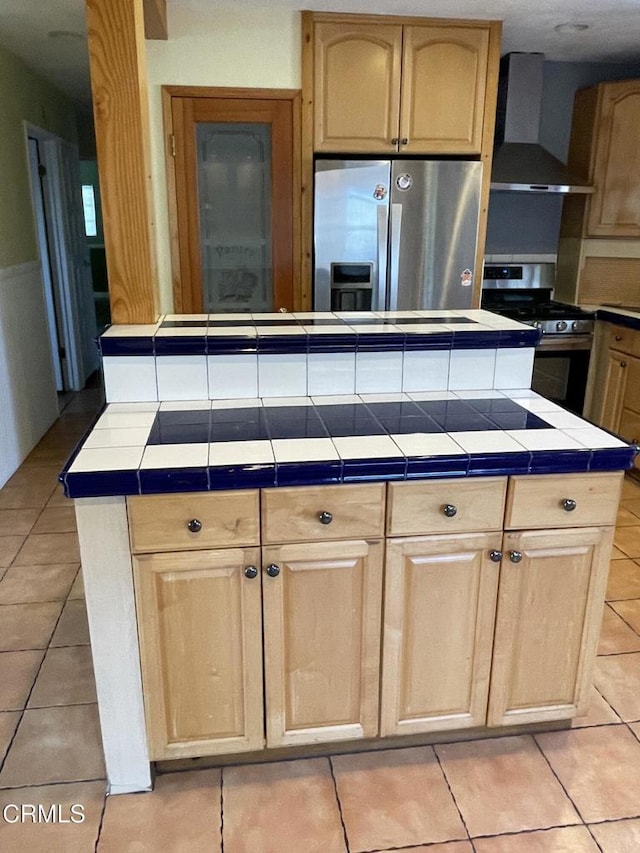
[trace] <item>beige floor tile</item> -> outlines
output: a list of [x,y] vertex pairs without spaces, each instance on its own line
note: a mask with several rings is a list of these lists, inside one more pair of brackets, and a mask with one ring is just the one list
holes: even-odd
[[9,651],[25,649],[42,649],[47,647],[62,608],[62,602],[49,602],[45,603],[31,603],[0,606],[0,651]]
[[631,730],[636,736],[639,741],[640,741],[640,723],[631,723],[630,722],[629,727]]
[[[9,820],[0,820],[0,849],[5,853],[86,853],[95,849],[105,797],[105,782],[78,783],[26,788],[16,790],[0,791],[0,815],[6,807]],[[63,820],[39,823],[31,821],[12,823],[23,805],[42,805],[47,815],[54,806],[54,814]],[[83,822],[76,822],[81,815],[85,815]]]
[[599,853],[598,847],[585,826],[573,826],[556,829],[544,830],[515,835],[507,835],[491,838],[474,840],[474,845],[477,853]]
[[617,819],[640,815],[640,744],[625,725],[577,729],[567,732],[559,732],[536,735],[537,740],[554,770],[586,822]]
[[[572,727],[577,728],[587,726],[602,725],[621,722],[619,717],[595,687],[592,687],[590,693],[590,705],[587,714],[574,718],[571,723]],[[610,658],[602,658],[602,660],[607,660]]]
[[622,500],[640,498],[640,483],[631,477],[630,476],[626,476],[623,481],[622,488]]
[[627,555],[614,546],[612,546],[611,560],[624,559],[628,559]]
[[[12,711],[10,712],[0,712],[0,762],[2,761],[12,738],[21,716],[22,711]],[[4,849],[0,845],[0,850]],[[2,824],[0,820],[0,829]]]
[[112,797],[108,797],[98,847],[99,853],[157,853],[174,851],[188,853],[219,853],[221,849],[220,770],[203,770],[168,774],[157,777],[153,792]]
[[35,481],[22,485],[13,485],[7,484],[0,491],[0,509],[43,508],[48,501],[55,487],[55,481],[50,484],[46,482]]
[[77,534],[74,532],[68,533],[30,534],[23,545],[14,561],[13,565],[33,565],[71,563],[80,563],[80,555]]
[[80,599],[84,599],[85,595],[84,590],[84,586],[83,577],[81,569],[80,569],[77,574],[69,594],[69,600]]
[[44,655],[44,650],[27,650],[11,652],[0,652],[0,711],[19,710],[24,708]]
[[72,501],[67,501],[67,505],[58,507],[56,506],[45,507],[42,512],[31,532],[37,534],[76,532],[76,524],[75,509]]
[[640,720],[640,653],[632,653],[597,658],[594,676],[594,682],[597,688],[624,721],[631,721]]
[[616,527],[637,526],[639,521],[638,516],[634,514],[631,510],[623,506],[620,506],[617,514]]
[[579,822],[579,817],[530,736],[518,736],[462,743],[441,745],[435,747],[457,803],[471,836],[486,835],[562,826]]
[[628,510],[640,518],[640,495],[638,495],[634,498],[630,499],[623,499],[621,503]]
[[223,843],[225,853],[327,853],[345,853],[346,848],[334,786],[328,759],[307,759],[227,768],[223,769]]
[[11,565],[19,551],[25,541],[25,536],[19,535],[13,536],[0,536],[0,568],[6,568]]
[[55,708],[26,710],[0,775],[0,787],[15,787],[27,785],[41,785],[57,782],[92,780],[104,778],[103,756],[96,705],[77,705]]
[[611,823],[594,824],[590,828],[601,848],[603,853],[637,853],[640,849],[640,820],[624,820]]
[[640,599],[631,599],[627,600],[614,602],[610,605],[612,608],[635,632],[640,634]]
[[65,606],[51,642],[52,647],[63,646],[85,645],[90,643],[89,633],[86,610],[86,605],[84,599],[68,600]]
[[52,491],[58,481],[59,470],[53,466],[32,466],[28,470],[21,466],[12,476],[6,484],[5,488],[26,487],[40,486],[43,488],[49,488],[50,492]]
[[640,598],[640,564],[636,561],[629,559],[611,561],[606,596],[606,601],[613,601],[634,598]]
[[17,566],[10,567],[0,582],[0,604],[9,604],[48,601],[65,600],[70,590],[78,569],[78,564],[63,564],[61,565]]
[[364,851],[465,839],[467,834],[432,748],[389,750],[333,757],[332,761],[350,852]]
[[18,535],[25,536],[29,533],[39,516],[40,510],[36,508],[32,509],[0,509],[0,536]]
[[65,507],[73,504],[73,501],[65,496],[63,486],[58,484],[46,505],[47,508],[54,507]]
[[453,842],[440,843],[431,845],[421,846],[407,848],[400,853],[474,853],[471,843],[467,841],[455,841]]
[[636,651],[640,651],[640,638],[609,605],[605,605],[599,645],[597,654],[608,655]]
[[90,646],[69,646],[60,648],[50,648],[47,652],[32,693],[29,699],[28,707],[33,708],[58,705],[66,705],[97,702]]
[[614,542],[616,547],[629,557],[633,558],[640,557],[640,526],[635,526],[631,527],[621,527],[616,529],[615,533]]

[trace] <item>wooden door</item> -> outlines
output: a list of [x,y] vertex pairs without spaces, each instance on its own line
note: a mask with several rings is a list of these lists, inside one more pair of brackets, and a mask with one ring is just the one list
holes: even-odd
[[[267,746],[295,745],[371,737],[378,733],[378,707],[382,570],[382,541],[344,541],[270,546],[263,549],[263,601]],[[278,576],[269,577],[269,566],[277,566]]]
[[314,148],[317,152],[359,153],[375,152],[388,153],[397,151],[400,89],[400,68],[402,48],[402,27],[398,25],[370,24],[343,23],[316,23],[314,30]]
[[587,226],[588,236],[615,237],[640,237],[640,79],[621,82],[602,84],[599,91],[600,104],[593,181],[596,191],[591,198]]
[[411,734],[484,725],[486,718],[499,565],[491,560],[490,553],[496,550],[499,561],[502,533],[496,532],[408,538],[388,541],[386,565],[381,705],[381,735]]
[[294,294],[299,278],[299,193],[297,128],[300,99],[296,93],[274,90],[228,90],[229,97],[177,95],[172,89],[167,117],[172,135],[173,155],[170,159],[170,180],[175,198],[173,221],[174,310],[178,313],[269,311],[294,310]]
[[245,567],[259,565],[259,548],[249,548],[142,555],[133,558],[145,709],[150,756],[152,760],[231,753],[259,749],[264,746],[263,725],[261,599],[260,571],[255,578],[245,576]]
[[614,527],[587,528],[506,533],[504,537],[488,718],[489,726],[506,726],[570,718],[586,711],[600,627]]
[[423,26],[408,26],[404,28],[400,130],[401,140],[408,139],[407,143],[401,144],[400,152],[414,154],[481,154],[485,95],[488,61],[489,27]]
[[628,365],[633,358],[615,350],[609,350],[607,354],[607,363],[605,375],[605,387],[600,425],[613,432],[618,431],[628,377]]

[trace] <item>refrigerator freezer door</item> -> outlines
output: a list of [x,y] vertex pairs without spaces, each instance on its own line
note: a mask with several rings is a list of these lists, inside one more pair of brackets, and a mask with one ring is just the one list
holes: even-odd
[[391,161],[366,161],[321,159],[315,165],[314,214],[314,309],[318,311],[341,310],[375,310],[384,308],[387,283],[387,248]]
[[[402,206],[402,217],[392,217],[390,241],[392,255],[395,241],[399,244],[397,295],[392,309],[463,309],[471,307],[479,214],[482,165],[479,161],[443,161],[405,160],[393,162],[391,202]],[[402,219],[400,236],[393,233],[393,221]]]

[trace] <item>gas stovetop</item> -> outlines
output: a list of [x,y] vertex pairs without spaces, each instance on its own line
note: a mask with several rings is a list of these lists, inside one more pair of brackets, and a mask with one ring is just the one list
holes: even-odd
[[484,304],[484,307],[491,311],[537,328],[542,330],[543,334],[592,334],[594,323],[593,314],[586,311],[576,306],[550,300],[546,302],[520,302],[514,301],[503,304]]

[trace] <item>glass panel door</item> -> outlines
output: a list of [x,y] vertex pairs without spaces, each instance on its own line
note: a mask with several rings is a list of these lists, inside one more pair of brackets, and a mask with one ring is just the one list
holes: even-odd
[[196,127],[198,197],[203,296],[203,310],[207,312],[270,311],[273,305],[271,244],[271,125],[264,123],[198,123]]

